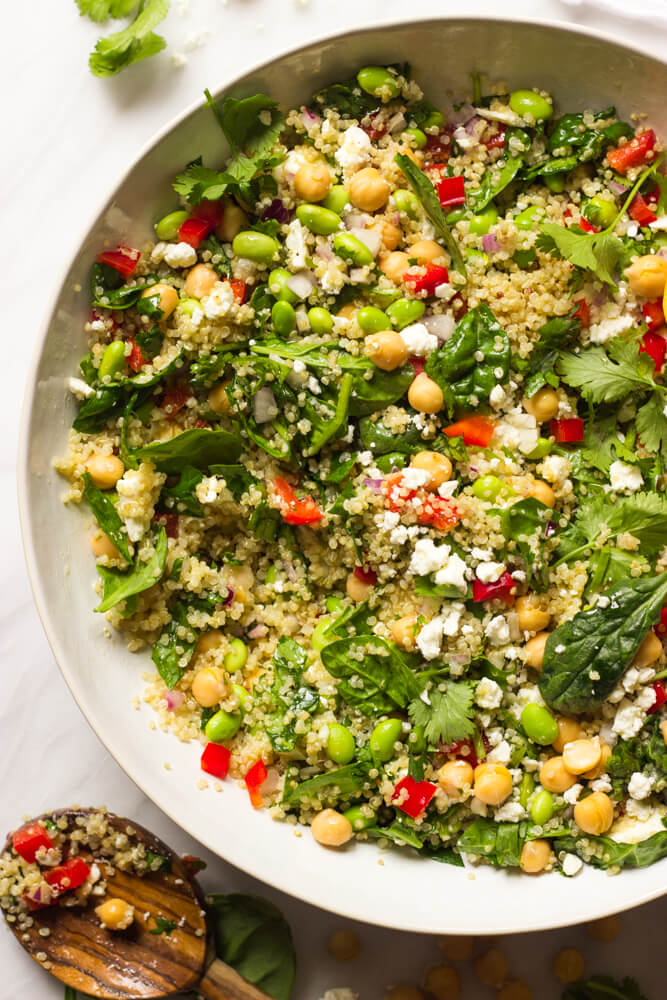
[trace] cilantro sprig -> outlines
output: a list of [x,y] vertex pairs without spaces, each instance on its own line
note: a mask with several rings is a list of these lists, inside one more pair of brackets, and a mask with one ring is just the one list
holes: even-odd
[[429,704],[420,698],[411,702],[408,707],[409,716],[415,726],[423,726],[425,736],[429,744],[436,745],[440,742],[451,743],[470,737],[475,732],[475,726],[472,720],[474,712],[473,701],[474,687],[471,683],[446,681],[428,693]]
[[166,45],[164,38],[152,31],[167,15],[170,5],[169,0],[143,0],[137,5],[136,0],[76,0],[80,13],[99,23],[110,17],[116,18],[127,16],[137,7],[137,12],[133,21],[122,30],[99,39],[89,59],[91,73],[102,78],[115,75],[128,66],[156,54],[164,49]]

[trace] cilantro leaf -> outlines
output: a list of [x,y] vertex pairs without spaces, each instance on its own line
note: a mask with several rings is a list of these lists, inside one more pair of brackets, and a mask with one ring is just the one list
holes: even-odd
[[121,18],[129,15],[137,5],[138,0],[75,0],[81,16],[87,16],[93,22],[102,22],[106,20],[110,17],[115,18]]
[[610,500],[604,495],[597,496],[592,500],[579,506],[574,519],[561,537],[558,552],[559,562],[568,562],[587,549],[594,549],[596,541],[603,535],[608,542],[627,531],[639,540],[642,552],[648,555],[654,555],[662,548],[667,530],[667,498],[656,493],[637,493],[622,499]]
[[159,935],[165,934],[166,936],[170,936],[177,926],[176,922],[157,915],[154,919],[156,924],[155,928],[151,929],[150,934]]
[[426,739],[432,745],[455,742],[471,736],[475,729],[472,719],[474,713],[473,704],[473,687],[470,683],[448,681],[429,692],[430,705],[425,703],[421,698],[412,701],[408,707],[409,716],[415,726],[423,726]]
[[538,240],[539,248],[569,262],[578,267],[592,272],[603,282],[615,287],[614,271],[624,255],[623,243],[619,238],[605,231],[593,234],[585,233],[577,226],[567,228],[556,223],[546,222],[540,226],[541,234]]
[[166,47],[165,39],[154,33],[152,29],[165,18],[169,10],[169,0],[147,0],[136,17],[125,29],[99,39],[89,59],[89,65],[94,76],[105,77],[115,75],[127,66],[156,54]]
[[648,400],[637,412],[635,423],[638,436],[646,449],[652,452],[667,454],[667,417],[665,413],[665,399],[656,391],[650,396]]
[[608,355],[602,347],[594,347],[578,354],[570,353],[562,355],[556,365],[556,370],[566,383],[581,390],[583,395],[594,403],[618,401],[643,390],[653,389],[655,384],[651,374],[653,363],[647,355],[639,355],[637,341],[627,342],[617,337],[610,345]]
[[581,322],[576,313],[577,304],[566,316],[552,317],[536,331],[539,339],[534,343],[531,353],[525,361],[522,360],[520,370],[524,372],[525,383],[524,388],[525,394],[528,399],[546,384],[559,384],[553,373],[553,368],[560,350],[578,340],[581,330]]
[[186,170],[176,177],[172,185],[175,191],[184,197],[192,204],[197,204],[205,198],[209,200],[218,200],[225,192],[231,181],[230,176],[225,172],[206,167],[196,162],[189,165]]
[[424,172],[418,168],[410,158],[403,154],[397,154],[394,160],[405,175],[409,183],[449,253],[456,271],[466,276],[466,270],[461,251],[446,222],[435,188]]

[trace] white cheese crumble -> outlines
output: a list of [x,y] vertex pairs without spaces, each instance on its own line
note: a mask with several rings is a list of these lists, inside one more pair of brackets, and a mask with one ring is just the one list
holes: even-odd
[[422,576],[436,571],[446,566],[449,558],[450,550],[448,545],[436,546],[431,539],[419,539],[416,543],[411,558],[410,569],[414,574]]
[[510,641],[510,629],[507,620],[501,615],[497,615],[492,618],[486,626],[485,633],[491,644],[499,646],[506,644]]
[[563,799],[570,805],[574,805],[578,799],[583,789],[583,785],[576,783],[563,792]]
[[648,797],[651,793],[655,779],[640,772],[634,772],[632,775],[628,784],[628,791],[631,797],[636,800],[642,800]]
[[610,467],[610,481],[612,490],[620,492],[635,492],[639,490],[643,484],[643,478],[639,468],[625,463],[619,460],[615,460]]
[[335,154],[335,161],[345,170],[353,170],[359,168],[367,161],[371,147],[371,141],[365,130],[353,125],[344,132],[342,144]]
[[545,480],[555,485],[559,485],[563,483],[570,473],[571,467],[568,458],[555,455],[549,455],[544,460],[539,467],[538,470]]
[[234,310],[236,302],[230,282],[216,282],[209,295],[202,299],[202,306],[205,314],[208,319],[216,319],[225,317]]
[[430,473],[422,469],[409,466],[403,470],[401,486],[406,489],[411,490],[416,490],[426,485],[430,480]]
[[518,406],[506,415],[503,421],[499,424],[494,433],[494,439],[500,444],[510,448],[517,448],[524,454],[528,454],[535,449],[539,435],[539,431],[535,417],[522,411]]
[[596,324],[591,324],[589,331],[590,341],[595,344],[605,343],[612,338],[626,332],[634,327],[635,321],[633,317],[629,315],[605,319]]
[[416,638],[416,643],[418,648],[426,660],[430,660],[436,658],[440,654],[444,632],[444,621],[441,617],[436,617],[423,626]]
[[519,802],[513,801],[504,804],[494,812],[494,819],[499,822],[518,822],[524,817],[525,811]]
[[506,764],[510,761],[511,755],[511,747],[507,740],[504,739],[491,750],[487,756],[487,760],[492,763]]
[[425,325],[421,323],[416,323],[403,328],[400,332],[400,336],[404,343],[410,355],[422,357],[426,357],[432,353],[438,346],[438,338],[434,335],[430,333]]
[[163,254],[163,258],[169,266],[177,268],[184,268],[193,266],[196,262],[197,256],[195,249],[187,243],[183,242],[173,244],[168,244],[164,249]]
[[84,381],[78,378],[70,377],[67,381],[67,387],[71,393],[81,399],[89,398],[95,394],[95,390]]
[[481,708],[494,709],[500,706],[503,693],[501,688],[495,681],[490,678],[483,677],[477,685],[475,692],[475,701]]
[[505,565],[497,562],[483,562],[478,565],[475,572],[478,579],[482,582],[486,584],[497,581],[503,574],[505,570]]
[[575,876],[583,869],[583,862],[577,855],[567,852],[561,862],[563,874],[569,877]]

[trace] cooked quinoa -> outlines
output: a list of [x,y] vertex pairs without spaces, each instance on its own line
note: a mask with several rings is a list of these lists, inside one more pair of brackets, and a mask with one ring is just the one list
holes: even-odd
[[615,109],[560,110],[549,93],[474,87],[449,108],[434,108],[404,68],[367,67],[283,116],[271,98],[226,99],[214,109],[233,155],[210,168],[194,161],[173,182],[181,204],[156,224],[157,243],[102,249],[93,268],[88,351],[69,387],[82,401],[65,452],[55,466],[70,483],[66,501],[89,503],[100,611],[138,653],[153,649],[144,698],[175,737],[204,744],[200,767],[214,777],[244,779],[253,804],[280,820],[310,824],[317,841],[331,847],[371,838],[456,864],[473,861],[575,875],[584,860],[612,871],[657,860],[667,854],[664,650],[667,557],[663,462],[667,449],[664,312],[667,182],[660,172],[662,143],[640,118],[619,121]]

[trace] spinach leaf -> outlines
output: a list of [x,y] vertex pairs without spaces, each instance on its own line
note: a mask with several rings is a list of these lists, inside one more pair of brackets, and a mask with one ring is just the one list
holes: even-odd
[[307,663],[307,653],[300,645],[290,638],[283,637],[279,642],[272,661],[273,680],[264,717],[265,728],[274,750],[279,753],[287,753],[293,751],[298,741],[294,726],[298,715],[304,711],[312,715],[319,707],[320,699],[316,690],[302,683],[302,675]]
[[630,740],[618,740],[607,766],[607,773],[611,779],[614,797],[621,800],[624,796],[633,773],[638,772],[649,771],[655,779],[654,790],[661,793],[667,786],[667,748],[660,729],[660,719],[656,714],[647,719],[640,733]]
[[[508,379],[511,351],[508,337],[487,305],[481,304],[468,312],[457,324],[451,337],[431,354],[425,366],[426,373],[437,382],[442,390],[450,412],[457,406],[473,410],[488,399],[493,388]],[[481,353],[483,360],[477,360]]]
[[[358,417],[365,416],[383,409],[402,398],[407,392],[415,375],[410,365],[395,371],[387,372],[375,368],[370,379],[357,375],[351,383],[351,393],[349,409],[350,416]],[[344,381],[348,376],[352,380],[352,375],[342,377]]]
[[397,818],[391,825],[384,827],[372,827],[366,828],[364,832],[370,837],[378,839],[383,838],[399,844],[405,844],[413,847],[419,850],[423,847],[423,840],[415,828],[411,825]]
[[501,527],[506,540],[514,541],[525,563],[528,582],[533,584],[538,590],[545,590],[549,582],[548,565],[544,553],[545,531],[549,517],[549,508],[535,498],[526,498],[504,509],[501,515]]
[[194,428],[185,431],[168,440],[152,442],[136,451],[137,457],[153,462],[158,470],[167,473],[178,473],[188,466],[203,470],[214,464],[221,463],[235,463],[243,449],[242,441],[236,434],[223,430],[213,430]]
[[667,572],[655,577],[623,581],[610,588],[606,595],[609,601],[581,611],[551,633],[546,643],[542,671],[538,684],[543,697],[551,708],[574,715],[595,709],[604,702],[628,667],[649,630],[659,620],[661,608],[667,602]]
[[[140,330],[135,337],[135,341],[140,348],[145,358],[152,360],[161,350],[163,342],[163,334],[158,325],[156,324],[149,328]],[[140,300],[146,302],[152,301],[149,299]]]
[[187,464],[181,471],[179,480],[172,485],[162,487],[161,497],[166,499],[166,505],[181,513],[186,513],[196,517],[204,516],[204,510],[196,495],[195,490],[204,477],[203,472]]
[[252,895],[235,893],[230,895],[212,894],[207,896],[206,903],[213,928],[216,953],[221,960],[232,967],[244,978],[276,1000],[290,1000],[296,968],[296,957],[289,925],[279,910],[267,901]]
[[94,515],[99,526],[116,547],[128,563],[132,562],[127,534],[122,520],[118,514],[115,505],[110,497],[93,484],[89,474],[85,473],[83,477],[84,485],[84,497],[88,503]]
[[[73,429],[83,433],[95,433],[104,427],[106,421],[120,417],[132,396],[136,393],[137,408],[149,401],[152,394],[151,390],[170,376],[181,363],[180,354],[170,362],[166,367],[151,375],[141,374],[131,378],[121,377],[107,384],[95,386],[95,394],[84,400],[73,423]],[[92,385],[97,381],[97,374],[91,379],[92,373],[89,368],[89,364],[86,357],[81,363],[86,365],[86,381]]]
[[512,183],[521,169],[523,161],[519,158],[511,156],[506,156],[503,166],[498,170],[494,168],[486,171],[478,188],[468,192],[467,199],[467,206],[476,214],[481,212]]
[[420,853],[427,858],[445,864],[449,864],[456,867],[464,867],[464,862],[461,856],[452,848],[442,845],[435,848],[428,844],[421,849]]
[[502,867],[518,867],[522,848],[527,838],[528,823],[497,822],[491,819],[479,818],[471,823],[458,838],[456,844],[457,850],[462,853],[480,856],[492,865]]
[[355,76],[347,80],[333,84],[320,90],[314,94],[311,103],[318,112],[323,109],[332,108],[336,109],[342,117],[360,120],[381,106],[381,100],[365,92],[359,86]]
[[588,863],[598,868],[607,869],[612,867],[631,868],[645,867],[667,857],[667,829],[635,844],[620,843],[606,836],[597,836],[583,835],[579,837],[565,837],[559,840],[559,849],[576,854]]
[[153,648],[152,657],[161,677],[170,690],[175,686],[187,668],[192,657],[201,631],[189,625],[188,614],[192,608],[207,611],[213,610],[208,600],[186,595],[175,602],[170,607],[171,618],[169,623],[163,630]]
[[210,235],[201,243],[200,250],[205,250],[211,252],[210,264],[221,279],[230,278],[232,274],[230,261],[225,252],[223,245],[214,235]]
[[97,570],[103,581],[103,596],[99,605],[95,608],[95,612],[106,612],[120,602],[140,593],[157,583],[164,571],[168,547],[168,542],[165,530],[161,527],[158,532],[155,541],[155,551],[149,560],[145,563],[137,561],[129,570],[124,571],[98,566]]
[[388,428],[380,419],[374,421],[366,417],[360,420],[359,425],[360,444],[364,450],[371,451],[375,457],[393,453],[408,455],[424,448],[424,442],[418,429],[413,423],[410,424],[408,430],[402,434],[398,434]]
[[139,300],[144,289],[155,283],[158,279],[156,275],[148,275],[139,279],[136,284],[124,285],[120,273],[106,264],[94,263],[91,274],[92,307],[113,310],[125,310],[136,304]]
[[191,386],[198,390],[207,389],[222,378],[230,362],[232,355],[242,354],[248,347],[246,342],[223,344],[215,353],[208,355],[202,354],[190,364],[189,381]]
[[[594,129],[586,125],[583,114],[571,114],[564,115],[554,122],[548,144],[549,152],[567,156],[574,150],[577,154],[576,158],[578,162],[586,162],[599,157],[607,145],[618,142],[621,137],[631,137],[634,133],[632,127],[623,122],[614,122],[602,129]],[[615,117],[616,112],[613,106],[593,115],[595,121],[601,121]]]
[[537,332],[538,337],[528,358],[517,368],[524,373],[524,389],[525,395],[528,399],[546,384],[557,386],[559,382],[554,369],[560,351],[578,341],[581,331],[581,322],[572,309],[567,316],[550,318]]
[[408,703],[419,696],[423,686],[411,669],[415,658],[410,658],[395,646],[374,635],[363,635],[337,640],[324,647],[321,653],[322,662],[330,674],[338,680],[338,694],[348,704],[357,708],[364,714],[370,716],[406,707]]
[[241,497],[254,485],[258,485],[259,481],[256,477],[249,472],[240,464],[216,464],[210,466],[209,470],[211,475],[223,477],[227,487],[236,501],[240,501]]
[[407,156],[399,153],[395,156],[394,160],[404,174],[441,240],[450,255],[453,267],[457,272],[466,277],[467,272],[461,251],[445,220],[444,214],[435,188],[425,173]]
[[352,635],[365,635],[369,634],[368,619],[371,613],[367,602],[365,601],[357,605],[353,605],[344,610],[331,624],[329,631],[338,637],[346,638]]
[[291,777],[286,777],[282,802],[287,805],[294,805],[302,801],[308,801],[317,800],[323,802],[335,802],[340,798],[349,798],[361,793],[369,780],[368,773],[371,765],[370,761],[362,759],[343,766],[317,775],[302,782],[298,783]]
[[647,1000],[636,981],[627,977],[618,982],[606,976],[595,976],[585,981],[580,981],[568,986],[563,993],[561,1000]]

